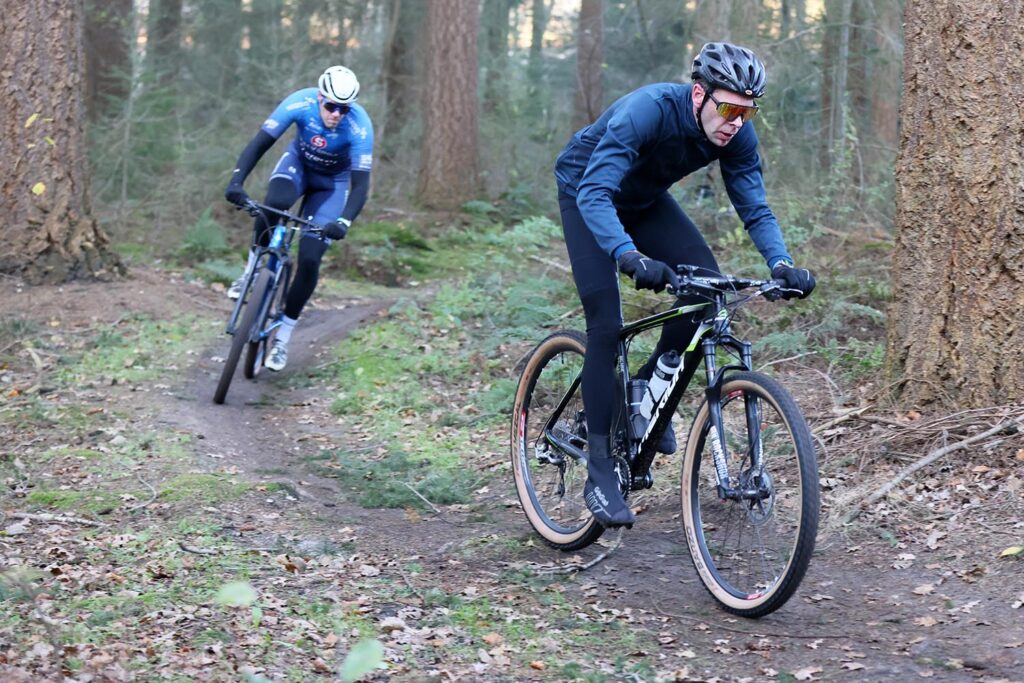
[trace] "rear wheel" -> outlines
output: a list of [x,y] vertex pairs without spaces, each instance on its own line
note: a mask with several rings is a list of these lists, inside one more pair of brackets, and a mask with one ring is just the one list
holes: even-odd
[[728,376],[721,389],[721,406],[731,490],[748,492],[737,499],[719,497],[713,452],[717,445],[707,400],[700,406],[688,436],[683,464],[681,490],[682,516],[687,543],[697,572],[707,590],[729,612],[748,617],[760,617],[781,607],[794,593],[806,572],[815,544],[820,507],[816,459],[811,435],[795,401],[783,387],[767,376],[747,371]]
[[224,402],[243,350],[249,343],[258,320],[262,307],[262,303],[271,284],[272,273],[266,268],[262,268],[252,287],[240,322],[236,328],[232,340],[231,347],[223,368],[213,399],[215,403],[220,404]]
[[[604,529],[595,520],[585,505],[583,491],[587,476],[587,465],[584,455],[587,436],[580,381],[585,351],[585,337],[577,332],[559,331],[544,340],[531,352],[519,381],[514,404],[511,432],[511,458],[518,497],[530,523],[548,545],[566,551],[573,551],[591,544],[600,537]],[[572,448],[558,447],[566,443]]]

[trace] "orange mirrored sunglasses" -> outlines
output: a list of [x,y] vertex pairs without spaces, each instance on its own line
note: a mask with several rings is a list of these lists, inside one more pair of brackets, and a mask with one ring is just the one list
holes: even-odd
[[716,111],[727,121],[731,121],[739,116],[744,124],[754,118],[759,110],[757,105],[750,106],[718,101],[712,94],[708,93],[708,96],[716,106]]

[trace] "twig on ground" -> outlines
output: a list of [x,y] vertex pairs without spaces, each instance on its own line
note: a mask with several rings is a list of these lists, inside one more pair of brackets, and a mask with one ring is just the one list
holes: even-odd
[[62,515],[56,515],[48,513],[34,513],[12,512],[4,514],[12,518],[30,521],[49,522],[72,524],[77,524],[95,527],[106,527],[108,524],[101,522],[74,516]]
[[812,434],[818,434],[837,425],[860,415],[873,406],[869,404],[847,412],[827,422],[815,426],[812,430]]
[[784,358],[777,359],[761,364],[758,369],[759,371],[776,364],[798,359],[810,355],[814,355],[818,353],[815,351],[811,351]]
[[534,572],[539,575],[570,574],[584,571],[593,567],[605,559],[621,546],[624,528],[620,527],[614,544],[607,550],[597,557],[586,563],[581,565],[573,564],[555,567],[538,569]]
[[877,489],[843,519],[843,523],[847,524],[854,520],[868,507],[884,497],[903,480],[914,473],[950,453],[961,449],[1017,425],[1024,423],[1024,414],[1008,421],[1001,421],[995,426],[981,433],[944,447],[933,451],[901,471],[894,477]]
[[564,264],[540,257],[532,254],[529,258],[538,262],[566,273],[571,273],[571,268]]
[[147,482],[136,472],[136,479],[151,491],[151,497],[145,502],[134,505],[129,508],[129,512],[133,513],[138,510],[142,509],[146,507],[156,500],[158,494],[154,487]]
[[408,489],[423,501],[437,514],[442,514],[443,512],[426,498],[417,491],[410,485],[406,482],[402,482]]
[[206,549],[191,547],[180,541],[179,540],[178,544],[181,549],[187,552],[195,554],[209,556],[218,554],[217,550]]

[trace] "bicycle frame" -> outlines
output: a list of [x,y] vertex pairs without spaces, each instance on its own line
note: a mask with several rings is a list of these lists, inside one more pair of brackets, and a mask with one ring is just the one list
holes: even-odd
[[[280,283],[280,279],[285,270],[282,266],[290,261],[289,255],[291,244],[296,228],[287,227],[286,221],[282,218],[274,228],[267,247],[258,246],[256,251],[257,255],[255,267],[248,273],[247,278],[242,288],[242,293],[249,292],[253,282],[258,276],[262,267],[269,268],[271,272],[275,273],[275,278],[271,293],[276,291]],[[237,323],[247,299],[241,295],[236,301],[225,331],[230,336],[237,332]],[[274,322],[270,327],[259,332],[259,337],[248,341],[259,341],[267,337],[271,331],[281,324],[278,320]],[[271,297],[262,303],[260,314],[257,319],[262,321],[266,316]],[[283,286],[287,289],[289,283],[284,281]],[[266,258],[266,266],[261,266]]]
[[[624,325],[619,333],[618,346],[618,378],[624,399],[620,407],[627,418],[622,429],[631,475],[630,489],[647,488],[654,484],[650,472],[656,453],[657,443],[670,421],[701,360],[704,362],[706,378],[705,396],[709,406],[713,430],[710,435],[719,497],[723,499],[761,499],[767,494],[763,487],[744,486],[728,470],[728,455],[721,410],[721,388],[729,371],[752,370],[751,344],[732,335],[730,328],[729,302],[724,291],[715,291],[709,302],[673,308]],[[632,434],[632,423],[628,421],[628,384],[630,377],[627,352],[632,339],[640,333],[662,325],[681,316],[694,313],[710,306],[709,314],[700,323],[683,355],[680,366],[652,412],[651,417],[643,434]],[[544,427],[545,439],[562,452],[582,463],[587,457],[583,449],[555,435],[552,428],[581,384],[577,375]],[[746,419],[750,438],[750,471],[759,472],[762,465],[759,415],[756,403],[745,398]],[[730,349],[741,361],[718,367],[716,352],[721,347]],[[737,281],[741,285],[750,286],[750,282]]]

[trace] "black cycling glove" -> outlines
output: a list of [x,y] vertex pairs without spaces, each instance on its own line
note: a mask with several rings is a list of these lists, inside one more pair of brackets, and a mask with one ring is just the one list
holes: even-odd
[[795,297],[806,298],[815,289],[816,281],[813,275],[807,268],[796,268],[790,263],[783,261],[776,264],[772,270],[772,278],[784,281],[786,289],[796,290],[800,292],[782,292],[783,298],[788,299]]
[[231,182],[227,187],[224,195],[227,201],[238,206],[243,206],[251,200],[247,193],[246,193],[242,184]]
[[647,257],[634,249],[621,254],[618,259],[618,267],[621,272],[629,276],[634,280],[636,289],[650,289],[656,292],[662,292],[668,284],[674,289],[678,289],[679,285],[678,277],[674,270],[664,263]]
[[347,232],[349,226],[344,222],[344,219],[338,219],[337,221],[323,225],[322,228],[322,235],[332,240],[340,240],[344,238]]

